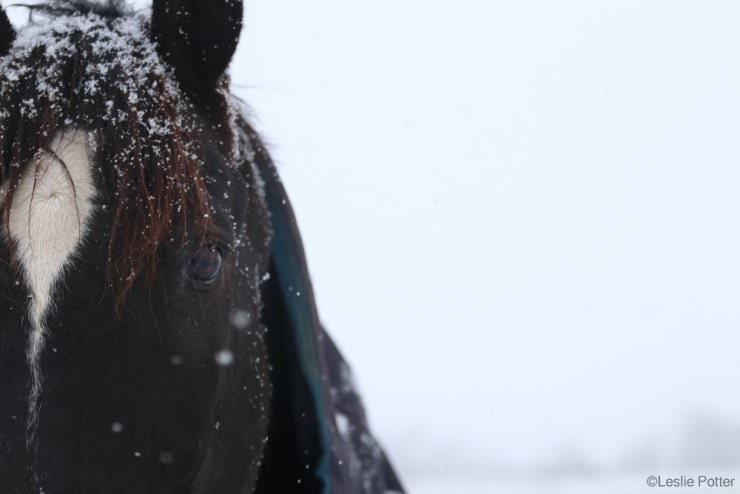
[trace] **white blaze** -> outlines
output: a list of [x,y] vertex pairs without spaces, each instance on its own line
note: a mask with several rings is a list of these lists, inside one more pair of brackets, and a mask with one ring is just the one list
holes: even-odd
[[37,418],[37,406],[42,384],[39,362],[45,339],[45,316],[53,304],[53,289],[82,241],[92,215],[95,190],[90,157],[91,150],[85,132],[71,131],[57,135],[50,148],[54,153],[43,152],[38,160],[28,165],[14,194],[9,221],[9,234],[16,244],[16,259],[22,268],[25,283],[30,292],[29,317],[31,324],[27,354],[32,376],[32,387],[29,400],[29,430],[32,434]]

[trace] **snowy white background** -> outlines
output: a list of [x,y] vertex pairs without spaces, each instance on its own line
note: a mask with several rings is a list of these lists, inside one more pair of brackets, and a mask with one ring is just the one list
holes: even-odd
[[644,479],[648,473],[725,474],[740,477],[740,335],[740,43],[740,3],[734,0],[507,0],[374,0],[246,0],[246,26],[233,71],[234,87],[255,109],[258,125],[271,143],[301,222],[323,319],[356,370],[373,425],[414,493],[461,492],[548,493],[649,492]]

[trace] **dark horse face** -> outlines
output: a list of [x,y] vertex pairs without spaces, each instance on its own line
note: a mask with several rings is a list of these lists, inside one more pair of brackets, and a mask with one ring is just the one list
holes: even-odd
[[16,34],[0,10],[0,195],[3,233],[0,248],[0,493],[252,493],[267,436],[270,390],[263,326],[260,322],[260,287],[268,272],[269,221],[254,160],[265,154],[228,91],[225,72],[234,52],[241,27],[242,7],[239,0],[154,0],[153,16],[128,13],[117,1],[99,4],[83,0],[63,0],[36,7],[36,21]]

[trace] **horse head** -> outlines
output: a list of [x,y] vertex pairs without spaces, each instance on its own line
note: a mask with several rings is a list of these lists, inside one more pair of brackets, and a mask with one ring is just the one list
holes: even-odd
[[5,492],[219,492],[252,492],[268,435],[271,390],[264,327],[260,317],[262,284],[268,276],[270,228],[257,162],[269,159],[229,91],[226,73],[237,44],[242,22],[242,1],[155,0],[151,16],[130,12],[119,2],[59,1],[33,6],[35,22],[15,33],[4,11],[0,15],[0,203],[4,228],[0,258],[0,370],[2,393],[0,404],[0,491]]

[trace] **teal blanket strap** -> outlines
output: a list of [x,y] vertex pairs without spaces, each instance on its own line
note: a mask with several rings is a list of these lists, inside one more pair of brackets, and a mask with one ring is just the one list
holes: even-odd
[[293,212],[280,179],[273,172],[264,177],[266,200],[271,216],[273,232],[271,251],[278,286],[285,302],[300,362],[299,363],[309,387],[319,427],[320,451],[316,474],[323,485],[322,494],[331,494],[330,454],[331,450],[331,434],[328,426],[329,422],[324,404],[325,394],[322,385],[317,337],[322,331],[318,317],[313,290],[310,279],[302,243]]

